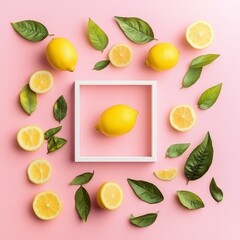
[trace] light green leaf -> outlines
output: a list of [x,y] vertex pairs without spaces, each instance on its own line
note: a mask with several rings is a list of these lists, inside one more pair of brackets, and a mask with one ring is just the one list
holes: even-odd
[[46,38],[49,34],[47,29],[42,23],[32,20],[23,20],[25,21],[14,22],[16,23],[11,23],[12,26],[17,33],[23,38],[32,42],[38,42]]
[[221,55],[218,54],[204,54],[206,55],[202,55],[197,57],[191,61],[190,67],[193,68],[201,68],[205,66],[210,64],[211,63]]
[[211,195],[215,201],[220,202],[222,201],[223,197],[223,193],[222,191],[217,185],[214,178],[211,179],[213,180],[211,180],[209,188]]
[[187,149],[190,145],[190,143],[182,143],[180,144],[174,144],[168,147],[166,155],[166,157],[173,158],[175,158],[183,154]]
[[210,107],[214,105],[214,104],[217,100],[221,91],[222,87],[222,83],[219,84],[208,89],[202,93],[198,101],[198,107],[203,110],[209,109]]
[[146,202],[150,204],[158,203],[164,200],[164,198],[162,194],[158,188],[153,184],[145,181],[139,180],[128,179],[127,180],[129,184],[138,198],[145,202]]
[[94,171],[93,173],[89,172],[85,172],[87,173],[84,173],[75,177],[70,183],[70,185],[83,185],[89,182],[92,178],[94,174]]
[[141,19],[134,17],[122,17],[116,16],[114,17],[118,24],[120,28],[123,32],[127,38],[135,43],[139,43],[141,44],[149,42],[153,40],[154,40],[154,34],[152,29],[148,23]]
[[205,207],[204,206],[204,204],[201,198],[194,193],[193,192],[181,190],[182,191],[177,191],[177,195],[180,202],[184,207],[188,209],[193,210],[201,208]]
[[94,66],[93,70],[97,70],[97,71],[101,70],[105,68],[109,65],[110,61],[108,60],[103,60],[98,62],[94,65]]
[[26,84],[21,90],[19,96],[20,103],[24,111],[30,115],[36,110],[37,106],[37,96],[35,92],[34,92],[30,89],[29,84]]
[[213,151],[212,141],[209,133],[208,131],[204,139],[190,154],[185,164],[184,169],[184,173],[189,182],[191,180],[196,180],[202,177],[208,170],[212,163],[213,155],[214,149]]
[[202,70],[202,68],[189,68],[185,74],[182,82],[182,86],[183,88],[187,88],[191,86],[195,83],[196,83],[199,78],[200,78]]
[[94,22],[89,18],[87,29],[88,36],[92,46],[96,49],[100,51],[102,51],[107,47],[108,43],[108,37],[104,31]]
[[159,213],[150,213],[148,214],[147,214],[135,217],[131,214],[130,217],[130,222],[134,225],[138,227],[147,227],[153,224],[157,218],[158,214]]
[[75,206],[80,218],[84,221],[86,222],[91,209],[91,201],[89,195],[87,191],[84,187],[80,186],[78,190],[76,191],[75,196]]

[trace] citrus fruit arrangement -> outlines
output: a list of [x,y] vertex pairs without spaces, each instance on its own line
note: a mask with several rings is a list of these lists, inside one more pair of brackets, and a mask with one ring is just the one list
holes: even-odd
[[[130,106],[123,104],[117,104],[105,109],[99,117],[95,129],[107,137],[119,137],[132,131],[137,121],[138,111]],[[48,43],[45,49],[45,56],[50,66],[59,71],[75,71],[78,61],[78,54],[77,49],[71,41],[62,37],[53,37]],[[42,129],[35,125],[21,127],[17,134],[17,142],[22,149],[28,151],[35,151],[41,147],[45,139],[48,141],[48,153],[55,151],[60,148],[66,143],[65,139],[55,136],[63,126],[49,129],[44,133]],[[54,86],[54,78],[51,72],[46,70],[40,70],[32,73],[28,82],[20,92],[20,102],[24,111],[30,115],[36,110],[37,101],[36,94],[42,94],[48,92]],[[212,163],[213,155],[213,148],[210,134],[208,131],[203,140],[190,154],[184,166],[184,172],[187,182],[199,179],[207,172]],[[180,51],[175,44],[168,42],[158,42],[149,48],[145,60],[145,66],[159,72],[169,70],[175,67],[180,59]],[[142,19],[134,17],[123,17],[115,16],[114,18],[120,29],[131,42],[137,44],[146,44],[156,39],[150,25]],[[52,191],[42,191],[35,196],[32,206],[35,215],[42,220],[51,220],[58,216],[62,208],[62,204],[58,195]],[[125,68],[133,62],[134,54],[130,43],[116,43],[111,46],[105,59],[101,60],[94,65],[93,70],[102,70],[109,65],[118,68]],[[108,210],[114,210],[119,208],[123,202],[123,191],[120,185],[113,181],[105,181],[98,189],[96,196],[96,201],[101,209]],[[213,41],[214,34],[211,25],[204,21],[195,21],[186,30],[185,37],[190,46],[196,49],[203,49],[209,46]],[[193,128],[196,122],[196,113],[193,107],[187,104],[178,104],[170,110],[169,121],[171,127],[180,132],[188,131]],[[75,194],[75,204],[77,212],[82,220],[87,221],[91,206],[91,199],[84,185],[92,179],[94,173],[86,172],[74,178],[70,184],[80,186]],[[10,23],[15,31],[22,37],[31,42],[39,42],[52,35],[42,23],[32,20]],[[127,178],[127,180],[135,195],[141,200],[150,204],[159,203],[165,199],[158,187],[149,182]],[[182,88],[189,88],[198,81],[205,66],[211,63],[221,55],[218,54],[205,54],[197,57],[192,60],[182,82]],[[27,173],[29,181],[35,184],[44,184],[51,178],[52,165],[45,159],[36,159],[27,166]],[[97,50],[103,52],[109,44],[109,38],[103,29],[89,17],[87,28],[87,33],[91,46]],[[198,105],[199,109],[205,110],[213,106],[219,95],[222,87],[221,83],[204,91],[199,98]],[[196,209],[204,207],[203,201],[194,193],[187,191],[181,190],[176,192],[180,203],[188,209]],[[140,227],[147,227],[154,223],[158,215],[158,213],[150,213],[135,217],[131,214],[129,220],[133,225]],[[66,116],[67,106],[64,96],[60,96],[54,104],[53,110],[55,119],[60,122]],[[153,172],[158,180],[169,181],[173,180],[178,174],[178,169],[174,168],[158,169]],[[167,150],[166,157],[175,158],[181,156],[189,147],[190,143],[172,144]],[[219,202],[223,199],[223,193],[216,183],[213,177],[209,188],[213,199]],[[41,29],[40,35],[36,29]]]

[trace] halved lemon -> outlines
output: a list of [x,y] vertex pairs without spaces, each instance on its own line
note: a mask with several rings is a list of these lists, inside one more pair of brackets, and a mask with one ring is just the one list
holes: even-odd
[[131,48],[131,47],[126,44],[120,43],[116,44],[109,50],[108,57],[112,65],[113,65],[116,67],[125,67],[131,63],[132,61],[133,56],[133,52]]
[[29,81],[29,86],[31,89],[33,91],[40,94],[48,92],[52,87],[54,83],[54,79],[52,74],[49,71],[45,70],[39,70],[41,71],[37,71],[32,74]]
[[159,179],[165,181],[169,181],[173,179],[177,176],[177,172],[178,172],[177,168],[171,168],[167,169],[161,169],[154,171],[155,176]]
[[33,161],[29,164],[29,165],[27,169],[27,173],[29,180],[33,183],[38,184],[42,184],[48,181],[51,175],[52,169],[50,164],[47,160],[43,159],[38,159]]
[[186,35],[186,39],[191,46],[196,49],[202,49],[207,47],[212,43],[214,36],[213,30],[210,24],[204,21],[197,21],[193,23],[187,28]]
[[176,105],[171,111],[169,117],[170,123],[173,128],[181,132],[189,130],[193,127],[196,121],[196,116],[195,112],[191,106],[187,105]]
[[35,197],[32,204],[33,210],[37,217],[43,220],[50,220],[56,218],[59,214],[61,212],[62,206],[60,199],[56,193],[50,191],[47,191],[37,194]]
[[34,151],[41,147],[44,141],[44,133],[41,128],[37,127],[39,126],[34,126],[30,125],[32,126],[27,126],[20,129],[17,134],[17,141],[20,147],[25,150],[28,151]]
[[100,187],[97,193],[97,202],[100,207],[107,210],[113,210],[119,208],[123,200],[123,193],[121,188],[117,183],[111,182],[104,182]]

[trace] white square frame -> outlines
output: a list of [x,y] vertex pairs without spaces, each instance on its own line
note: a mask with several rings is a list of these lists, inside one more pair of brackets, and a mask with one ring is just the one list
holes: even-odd
[[[89,81],[85,80],[76,80],[75,83],[75,142],[75,162],[153,162],[157,161],[157,82],[152,80],[134,80],[124,81],[116,80],[112,81],[90,80]],[[94,86],[100,86],[104,85],[109,86],[150,86],[151,88],[151,147],[151,155],[149,156],[81,156],[80,135],[80,113],[79,109],[80,105],[80,90],[81,86]]]

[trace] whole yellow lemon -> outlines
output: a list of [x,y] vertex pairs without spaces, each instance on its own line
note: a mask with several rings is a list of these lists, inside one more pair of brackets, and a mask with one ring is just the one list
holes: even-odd
[[53,38],[48,44],[46,48],[46,57],[50,65],[54,68],[63,71],[69,71],[73,72],[75,69],[77,63],[78,57],[78,55],[76,49],[72,43],[68,40],[64,38],[59,37],[57,38]]
[[127,133],[133,129],[135,125],[138,113],[138,111],[126,105],[122,104],[118,104],[110,107],[105,110],[101,115],[97,124],[96,129],[106,136],[113,137],[119,136]]
[[148,55],[146,62],[146,65],[157,71],[167,70],[172,68],[178,63],[179,59],[179,51],[173,44],[169,43],[159,43],[155,45],[149,50]]

